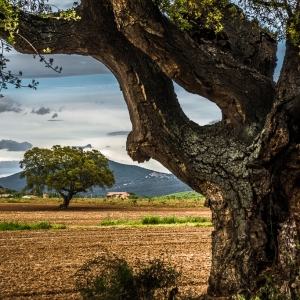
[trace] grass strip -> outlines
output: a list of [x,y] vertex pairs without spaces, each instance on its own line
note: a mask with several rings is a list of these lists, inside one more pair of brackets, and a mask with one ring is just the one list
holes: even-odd
[[110,226],[127,225],[132,225],[130,226],[138,225],[142,225],[141,221],[137,220],[136,221],[132,221],[124,219],[114,220],[110,219],[106,219],[102,221],[101,220],[100,226]]
[[164,217],[162,218],[158,216],[145,216],[140,220],[132,221],[123,219],[113,220],[109,218],[102,221],[101,220],[100,226],[110,226],[127,225],[131,226],[142,225],[157,225],[178,224],[183,224],[192,223],[196,225],[197,226],[208,226],[212,226],[212,224],[210,220],[206,218],[200,217],[194,216],[196,217],[189,217],[179,218],[174,216],[168,217]]
[[5,222],[0,222],[0,231],[9,230],[38,230],[57,229],[65,229],[68,227],[65,225],[59,225],[55,224],[53,225],[46,221],[44,221],[36,223],[25,223],[13,222],[9,222],[3,221]]
[[192,223],[200,223],[209,222],[209,220],[208,219],[195,216],[196,217],[190,217],[178,218],[174,216],[168,217],[163,217],[163,218],[156,216],[147,216],[143,218],[142,219],[141,221],[143,225],[147,225],[166,224],[173,224]]

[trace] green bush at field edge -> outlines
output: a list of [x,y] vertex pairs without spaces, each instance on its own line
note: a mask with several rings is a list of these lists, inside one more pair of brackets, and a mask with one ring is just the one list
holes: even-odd
[[188,217],[180,218],[174,216],[164,217],[162,218],[158,216],[145,216],[140,220],[136,220],[132,221],[124,219],[112,220],[114,219],[109,218],[102,220],[99,225],[102,226],[114,226],[127,225],[131,226],[146,225],[158,225],[185,224],[192,223],[197,225],[200,226],[212,226],[211,222],[209,219],[201,217],[196,216],[192,217]]
[[0,231],[7,230],[38,230],[57,229],[65,229],[67,228],[66,225],[59,225],[55,224],[53,225],[46,221],[39,222],[37,223],[24,223],[14,222],[10,222],[2,221],[4,222],[0,222]]

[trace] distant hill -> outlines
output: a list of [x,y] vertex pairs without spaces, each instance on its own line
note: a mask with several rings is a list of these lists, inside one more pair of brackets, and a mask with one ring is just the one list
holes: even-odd
[[3,187],[14,190],[19,191],[20,191],[24,188],[26,184],[26,180],[24,179],[20,179],[20,173],[18,173],[5,177],[0,178],[0,185]]
[[[192,190],[192,189],[180,181],[172,174],[162,173],[136,166],[122,164],[111,161],[109,161],[109,168],[114,171],[116,182],[113,187],[104,191],[100,188],[93,188],[93,194],[100,196],[105,194],[110,191],[125,191],[134,193],[140,196],[146,195],[147,196],[157,196]],[[26,184],[26,179],[20,179],[20,172],[6,177],[0,178],[0,185],[7,188],[19,191],[23,189]]]

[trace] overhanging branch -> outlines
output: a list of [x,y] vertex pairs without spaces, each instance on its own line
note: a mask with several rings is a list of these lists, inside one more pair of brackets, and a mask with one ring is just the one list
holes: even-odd
[[[83,38],[77,34],[79,25],[77,21],[43,17],[26,13],[21,11],[19,14],[19,23],[16,29],[15,40],[13,45],[16,50],[22,53],[33,54],[37,54],[36,52],[43,54],[47,48],[51,54],[59,53],[72,54],[84,52],[78,46],[78,40]],[[8,38],[9,34],[2,29],[0,31],[0,37],[6,40]]]
[[[231,50],[225,51],[212,43],[198,44],[160,14],[151,1],[143,0],[133,4],[130,0],[119,1],[112,0],[115,15],[119,28],[132,43],[143,51],[153,59],[167,75],[189,92],[201,95],[214,102],[221,108],[225,119],[236,126],[246,123],[256,122],[260,119],[264,119],[271,107],[275,90],[275,86],[271,78],[275,65],[276,44],[272,45],[267,41],[263,41],[267,46],[262,46],[262,51],[269,50],[268,57],[261,57],[256,52],[254,45],[251,45],[251,35],[256,35],[258,42],[262,42],[259,30],[252,30],[250,22],[246,21],[238,26],[232,26],[228,30],[235,30],[234,34],[238,39],[228,40]],[[259,68],[262,63],[269,64],[269,70],[264,76]],[[253,52],[252,61],[249,66],[244,62],[249,55],[251,48]],[[244,26],[244,30],[236,31],[239,26]],[[248,36],[243,36],[246,32]],[[264,59],[266,61],[258,61]]]

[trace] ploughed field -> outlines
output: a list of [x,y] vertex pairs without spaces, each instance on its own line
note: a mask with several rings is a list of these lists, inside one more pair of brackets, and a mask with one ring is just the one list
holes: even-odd
[[0,221],[14,221],[31,223],[42,221],[48,221],[52,224],[66,224],[68,229],[48,230],[0,231],[0,300],[25,299],[81,299],[75,288],[75,274],[85,261],[94,258],[97,254],[107,251],[125,259],[129,262],[136,259],[145,260],[151,258],[160,257],[162,253],[169,257],[171,262],[183,268],[182,286],[178,290],[193,290],[199,295],[206,291],[211,262],[211,237],[212,227],[182,226],[159,226],[119,227],[98,227],[99,223],[105,219],[120,219],[137,220],[150,215],[163,217],[167,216],[186,217],[190,216],[211,217],[209,210],[201,207],[183,208],[167,207],[163,208],[151,207],[127,207],[104,205],[88,205],[72,204],[68,210],[57,210],[57,204],[43,204],[0,203]]

